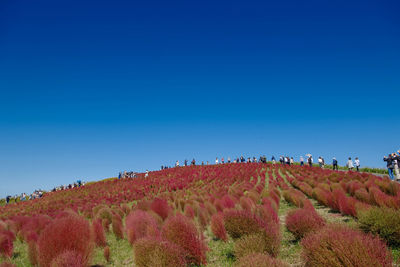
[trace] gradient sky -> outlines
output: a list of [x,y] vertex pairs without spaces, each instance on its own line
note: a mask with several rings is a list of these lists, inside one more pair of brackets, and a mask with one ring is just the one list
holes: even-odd
[[385,167],[382,156],[400,148],[398,136],[400,129],[400,5],[398,1],[320,1],[152,1],[92,1],[58,0],[40,1],[2,0],[0,7],[0,196],[32,191],[37,188],[48,189],[80,179],[89,181],[117,175],[120,170],[144,171],[157,169],[162,165],[173,165],[176,160],[193,159],[214,161],[216,157],[288,155],[298,157],[307,153],[324,156],[329,163],[334,155],[342,165],[348,156],[359,156],[362,166]]

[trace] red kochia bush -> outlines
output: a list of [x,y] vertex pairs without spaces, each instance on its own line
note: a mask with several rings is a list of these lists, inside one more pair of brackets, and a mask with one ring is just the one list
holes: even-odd
[[225,208],[233,208],[235,207],[235,203],[229,195],[224,195],[221,200],[221,204],[225,210]]
[[350,266],[393,266],[391,253],[383,242],[377,237],[365,234],[359,231],[344,227],[342,226],[332,225],[325,227],[316,233],[312,233],[306,236],[301,243],[303,247],[302,255],[306,266],[341,266],[345,267]]
[[224,224],[223,215],[221,214],[214,214],[211,219],[211,229],[214,235],[218,238],[224,241],[227,241],[227,235],[226,230]]
[[103,255],[104,257],[107,262],[110,262],[110,249],[107,245],[105,248],[104,246]]
[[135,266],[140,267],[151,267],[155,266],[172,267],[183,267],[188,266],[186,262],[181,249],[176,245],[168,241],[162,240],[158,238],[154,237],[146,237],[140,239],[133,245],[134,257]]
[[227,210],[223,212],[225,228],[229,235],[233,238],[239,238],[245,235],[253,233],[260,231],[260,229],[264,228],[264,224],[262,220],[257,216],[249,211],[241,210],[236,210],[230,209],[232,210]]
[[57,256],[53,259],[50,266],[53,267],[84,267],[88,266],[87,261],[87,260],[83,258],[81,254],[76,252],[77,251],[66,250]]
[[138,239],[147,236],[147,235],[156,236],[158,235],[159,231],[156,220],[153,216],[146,212],[141,210],[135,210],[130,213],[126,218],[125,224],[128,241],[132,244]]
[[275,259],[270,256],[266,254],[258,253],[255,253],[239,258],[238,262],[236,266],[239,267],[284,267],[289,266],[278,259]]
[[122,221],[121,217],[117,214],[113,214],[112,221],[112,227],[114,235],[118,238],[116,239],[122,239],[124,238],[123,229]]
[[286,218],[286,226],[289,231],[292,232],[296,239],[300,239],[304,237],[308,233],[317,231],[325,225],[325,222],[323,218],[319,216],[315,210],[310,208],[306,209],[297,209],[289,212]]
[[150,206],[151,210],[152,210],[156,213],[164,220],[167,218],[170,210],[170,208],[167,201],[163,199],[155,198]]
[[51,224],[44,229],[39,238],[38,243],[38,259],[41,267],[46,267],[50,266],[51,262],[62,253],[66,251],[72,251],[77,254],[77,258],[79,257],[85,267],[88,263],[93,249],[89,223],[84,218],[77,216],[72,216],[54,220]]
[[274,208],[268,203],[266,203],[266,204],[258,206],[257,207],[255,212],[260,218],[266,222],[273,222],[278,223],[279,221],[278,215]]
[[186,216],[192,219],[195,217],[195,213],[192,207],[190,206],[192,205],[187,204],[189,205],[185,205],[184,212],[185,216]]
[[28,257],[31,264],[31,265],[36,266],[38,263],[38,258],[37,245],[36,241],[30,240],[32,241],[28,241]]
[[167,240],[175,244],[181,248],[185,253],[185,257],[188,264],[197,265],[206,264],[206,255],[207,247],[202,237],[198,232],[193,222],[188,218],[180,214],[177,215],[166,220],[162,230],[162,237]]
[[13,243],[15,238],[16,237],[12,238],[13,234],[10,234],[13,232],[7,231],[4,231],[0,232],[0,256],[8,257],[12,257],[13,251]]
[[106,244],[106,237],[104,231],[104,229],[101,222],[101,219],[97,219],[92,222],[92,232],[94,241],[96,245],[100,247],[104,247]]

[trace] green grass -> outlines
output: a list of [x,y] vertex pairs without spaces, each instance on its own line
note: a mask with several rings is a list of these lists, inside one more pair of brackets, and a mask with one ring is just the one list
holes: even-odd
[[125,239],[117,239],[114,234],[110,232],[106,234],[107,243],[110,248],[110,261],[111,262],[107,263],[103,255],[103,248],[96,248],[93,255],[92,264],[107,266],[133,266],[133,251],[131,246],[129,242]]
[[[27,267],[32,265],[30,264],[27,251],[28,251],[28,247],[26,243],[24,242],[22,242],[17,238],[15,242],[14,243],[14,252],[11,260],[12,264],[13,262],[16,266]],[[1,263],[1,259],[0,257],[0,261]]]

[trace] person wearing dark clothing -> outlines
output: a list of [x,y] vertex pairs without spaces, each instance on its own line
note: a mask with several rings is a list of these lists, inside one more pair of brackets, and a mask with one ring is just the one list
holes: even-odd
[[313,161],[312,156],[309,156],[307,160],[310,167],[312,167]]
[[6,199],[6,204],[9,204],[11,197],[12,196],[7,196]]
[[333,161],[332,166],[333,170],[338,170],[338,162],[335,157],[334,159],[333,157]]
[[386,156],[382,159],[387,162],[388,173],[391,180],[394,180],[393,169],[394,169],[394,165],[393,158],[391,154],[389,154],[386,158]]
[[195,166],[196,165],[195,160],[194,158],[191,163],[191,165]]
[[187,166],[188,164],[188,160],[185,159],[184,164],[184,166]]

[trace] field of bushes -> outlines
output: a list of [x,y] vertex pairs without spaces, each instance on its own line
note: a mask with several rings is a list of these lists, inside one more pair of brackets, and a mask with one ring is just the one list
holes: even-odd
[[48,193],[40,199],[10,204],[0,208],[0,266],[80,267],[93,266],[242,266],[250,267],[283,266],[396,266],[400,253],[400,190],[398,183],[367,173],[346,172],[326,170],[314,167],[286,166],[257,163],[242,163],[205,166],[189,166],[150,172],[148,178],[142,174],[133,179],[107,180],[68,190]]

